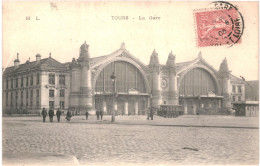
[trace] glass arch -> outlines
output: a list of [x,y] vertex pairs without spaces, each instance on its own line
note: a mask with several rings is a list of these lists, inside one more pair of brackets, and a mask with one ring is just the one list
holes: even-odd
[[206,95],[210,92],[217,94],[217,90],[215,81],[214,79],[209,72],[204,69],[200,68],[193,68],[185,74],[183,79],[182,80],[179,91],[179,95],[185,97],[193,96]]
[[112,82],[110,76],[111,76],[113,72],[115,72],[116,78],[115,88],[117,93],[128,93],[129,90],[135,90],[141,93],[145,93],[146,92],[144,80],[139,70],[133,65],[127,62],[123,61],[116,61],[109,64],[105,67],[103,68],[98,77],[96,82],[95,89],[95,93],[99,94],[101,93],[112,92]]

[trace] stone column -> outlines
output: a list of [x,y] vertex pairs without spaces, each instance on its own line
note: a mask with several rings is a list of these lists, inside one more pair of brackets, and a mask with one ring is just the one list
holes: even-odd
[[138,115],[138,100],[136,100],[135,103],[135,115]]
[[81,64],[81,74],[80,85],[81,85],[80,89],[81,93],[81,99],[80,106],[84,108],[92,108],[92,94],[91,89],[92,91],[91,78],[91,70],[89,65],[89,61],[88,60],[84,60]]
[[184,100],[184,115],[187,115],[188,114],[187,105],[187,101]]
[[128,101],[126,99],[124,104],[125,110],[125,115],[128,115]]
[[158,107],[161,103],[161,99],[162,101],[161,97],[160,84],[160,68],[159,66],[155,66],[154,68],[153,66],[152,77],[152,106],[154,107]]
[[150,97],[147,97],[146,104],[146,110],[144,111],[147,111],[150,107],[150,99],[151,101]]
[[222,62],[220,66],[219,73],[222,83],[222,94],[224,98],[223,103],[223,108],[222,108],[225,112],[225,110],[229,110],[232,106],[231,105],[231,88],[230,77],[230,73],[227,62],[227,61],[226,57]]
[[174,105],[178,105],[177,90],[177,85],[176,72],[175,61],[175,57],[172,52],[173,51],[171,51],[168,57],[168,59],[166,63],[166,66],[169,73],[169,96],[168,96],[169,98],[168,103]]
[[231,85],[229,77],[224,77],[223,79],[222,77],[223,85],[223,95],[224,97],[223,108],[226,110],[230,109],[232,107],[231,104]]
[[177,89],[177,80],[176,76],[175,69],[170,69],[169,85],[169,95],[170,101],[169,99],[169,104],[178,105]]

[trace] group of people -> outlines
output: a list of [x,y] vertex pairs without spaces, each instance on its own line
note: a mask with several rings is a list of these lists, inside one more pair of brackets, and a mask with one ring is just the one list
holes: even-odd
[[97,110],[96,112],[97,120],[100,120],[98,119],[102,120],[103,118],[103,114],[104,114],[103,110],[99,110],[101,111]]
[[[53,122],[54,110],[53,108],[50,108],[47,114],[47,111],[44,107],[41,113],[43,117],[43,124],[45,121],[48,114],[51,123]],[[97,110],[96,112],[97,120],[102,120],[103,118],[104,113],[103,110]],[[150,111],[147,111],[147,120],[149,120],[151,118],[152,121],[153,119],[154,112],[153,114],[154,108],[151,108]],[[73,116],[73,113],[69,110],[68,109],[66,116],[66,118],[65,118],[68,122],[70,121],[72,116]],[[58,107],[58,111],[57,109],[56,114],[58,123],[60,122],[60,118],[62,113]],[[85,114],[86,116],[86,120],[88,120],[88,119],[89,114],[87,110]]]
[[[47,116],[48,114],[51,124],[53,121],[54,112],[53,108],[50,108],[47,114],[47,111],[44,107],[41,113],[43,117],[43,122],[44,124]],[[60,122],[60,118],[62,113],[58,107],[58,111],[57,109],[56,114],[58,123]],[[67,121],[71,121],[70,120],[72,116],[72,114],[70,110],[68,110],[67,113],[66,117]]]

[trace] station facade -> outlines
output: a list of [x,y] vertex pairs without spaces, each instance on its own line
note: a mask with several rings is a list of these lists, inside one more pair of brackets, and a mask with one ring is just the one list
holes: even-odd
[[[74,59],[70,62],[66,63],[60,63],[51,57],[42,59],[40,54],[36,54],[36,61],[20,64],[19,57],[14,61],[14,66],[5,69],[3,76],[3,109],[5,110],[26,108],[32,112],[39,111],[44,107],[47,108],[53,107],[55,109],[60,108],[63,110],[72,109],[84,113],[86,109],[101,110],[110,115],[113,108],[120,114],[125,115],[144,115],[150,107],[158,107],[165,104],[170,105],[180,105],[185,114],[195,114],[198,112],[201,114],[220,114],[232,108],[232,103],[238,101],[245,101],[245,81],[231,74],[231,72],[228,67],[228,63],[225,58],[220,65],[219,70],[215,69],[203,59],[201,53],[191,61],[178,63],[175,62],[176,56],[170,51],[166,64],[159,64],[159,54],[154,50],[151,55],[149,64],[145,65],[134,56],[126,50],[124,42],[119,49],[108,55],[91,58],[89,52],[89,46],[85,43],[81,45],[78,59]],[[114,85],[110,78],[113,72],[116,77]]]

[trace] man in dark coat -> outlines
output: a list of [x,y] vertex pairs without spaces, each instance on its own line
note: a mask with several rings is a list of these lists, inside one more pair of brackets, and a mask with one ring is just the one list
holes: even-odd
[[72,114],[70,110],[68,110],[67,113],[66,118],[68,122],[71,120]]
[[97,120],[99,120],[99,116],[100,114],[99,110],[96,110]]
[[60,123],[60,120],[61,112],[59,108],[58,109],[56,113],[58,123],[59,121]]
[[47,112],[45,108],[44,107],[41,113],[43,117],[43,124],[45,121],[45,119],[47,115]]
[[152,108],[150,114],[151,120],[153,120],[153,114],[154,108]]
[[89,114],[87,109],[85,116],[86,114],[86,120],[88,120],[88,116]]
[[50,122],[53,122],[54,111],[53,108],[51,108],[48,113],[49,115]]
[[101,120],[102,120],[104,112],[102,111],[104,110],[100,110],[100,116]]

